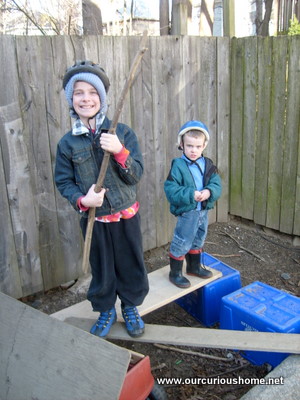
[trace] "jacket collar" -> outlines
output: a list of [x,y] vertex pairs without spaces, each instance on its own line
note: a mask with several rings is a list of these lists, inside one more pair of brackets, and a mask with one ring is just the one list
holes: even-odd
[[[72,135],[77,136],[89,133],[89,130],[83,123],[80,119],[81,118],[77,118],[74,122],[73,124],[72,131]],[[105,118],[105,114],[102,113],[98,113],[96,116],[96,132],[98,132],[102,125]]]
[[191,160],[183,153],[181,157],[183,159],[190,165],[194,164],[195,163],[199,164],[201,161],[202,160],[204,159],[203,155],[202,155],[196,160],[195,161]]

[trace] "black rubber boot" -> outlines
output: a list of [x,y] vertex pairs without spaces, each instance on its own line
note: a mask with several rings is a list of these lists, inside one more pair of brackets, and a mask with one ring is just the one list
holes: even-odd
[[204,265],[200,263],[200,254],[193,254],[189,253],[185,256],[187,263],[187,272],[186,270],[187,275],[196,276],[205,279],[212,277],[212,272],[206,268],[205,267]]
[[183,264],[183,260],[178,260],[171,257],[170,258],[170,267],[169,280],[176,286],[180,288],[187,288],[191,286],[190,281],[183,276],[182,273]]

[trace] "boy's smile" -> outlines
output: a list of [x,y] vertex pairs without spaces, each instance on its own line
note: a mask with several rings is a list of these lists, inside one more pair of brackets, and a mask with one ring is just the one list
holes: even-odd
[[73,96],[73,106],[75,111],[84,124],[88,126],[89,119],[93,118],[97,113],[100,109],[101,104],[99,96],[97,90],[90,84],[86,82],[82,81],[76,81],[74,85]]
[[183,142],[183,150],[186,157],[193,161],[197,160],[200,156],[201,157],[202,153],[206,146],[205,139],[205,138],[202,134],[200,137],[196,137],[190,136],[188,133],[184,135]]

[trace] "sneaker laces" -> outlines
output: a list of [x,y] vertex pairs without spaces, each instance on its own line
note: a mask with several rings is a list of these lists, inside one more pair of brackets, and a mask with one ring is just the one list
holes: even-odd
[[129,322],[133,324],[139,324],[140,316],[138,312],[136,307],[129,307],[123,309],[123,313],[125,317],[128,321]]
[[111,310],[105,312],[101,312],[96,324],[97,327],[100,328],[106,328],[106,327],[109,323],[111,319],[113,314]]

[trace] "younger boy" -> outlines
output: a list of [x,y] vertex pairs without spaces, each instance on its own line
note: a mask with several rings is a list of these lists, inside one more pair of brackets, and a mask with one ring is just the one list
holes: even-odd
[[[89,207],[96,207],[96,216],[91,243],[90,259],[92,278],[87,297],[95,311],[100,313],[99,318],[92,327],[90,333],[105,338],[116,319],[115,303],[118,295],[121,301],[121,308],[127,331],[133,338],[142,335],[144,331],[144,323],[140,317],[136,307],[142,303],[149,290],[147,274],[144,263],[141,232],[140,227],[139,204],[136,199],[136,186],[143,174],[143,159],[135,133],[126,125],[118,122],[115,135],[108,133],[111,122],[106,116],[107,108],[106,94],[109,88],[109,80],[105,72],[99,65],[89,61],[78,61],[66,71],[63,81],[63,85],[70,110],[71,116],[75,118],[73,129],[63,136],[57,146],[55,173],[55,182],[60,192],[82,216],[80,224],[84,236],[86,232]],[[103,188],[98,194],[94,191],[105,150],[111,153]]]
[[180,129],[178,136],[178,146],[183,152],[182,157],[173,159],[170,172],[164,184],[165,195],[170,203],[170,211],[178,218],[170,248],[170,269],[169,278],[172,283],[178,287],[182,288],[186,288],[190,286],[190,281],[182,275],[182,270],[184,258],[186,258],[187,266],[187,274],[206,279],[211,277],[213,274],[200,263],[200,257],[207,234],[208,224],[208,210],[213,208],[215,203],[221,195],[221,180],[216,167],[210,159],[201,155],[209,142],[209,134],[207,126],[200,121],[192,120],[184,124]]

